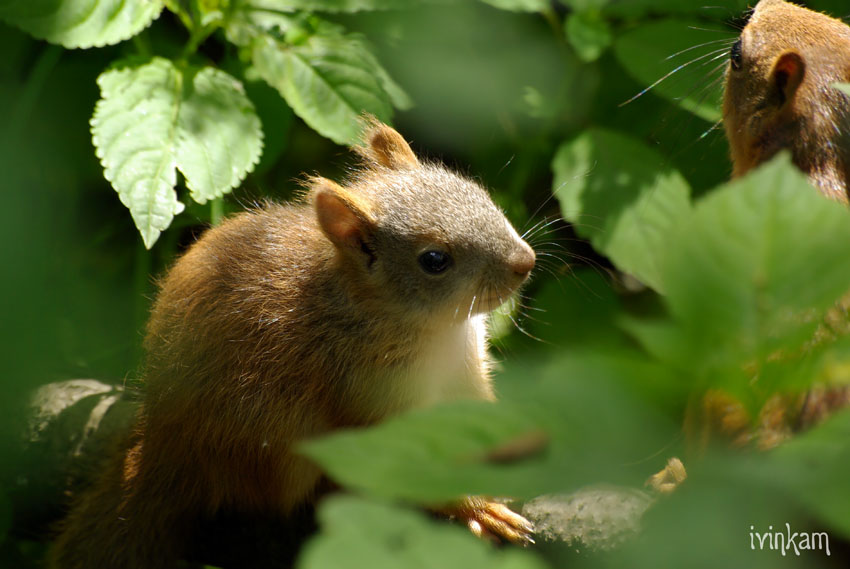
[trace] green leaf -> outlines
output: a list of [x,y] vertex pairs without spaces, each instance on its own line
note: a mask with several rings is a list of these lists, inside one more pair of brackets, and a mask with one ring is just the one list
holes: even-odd
[[180,70],[166,59],[154,58],[149,62],[108,70],[97,79],[102,93],[91,121],[93,141],[107,178],[116,190],[121,200],[129,209],[147,247],[151,247],[176,214],[184,210],[174,191],[177,167],[184,174],[193,197],[201,203],[230,191],[253,167],[259,157],[262,146],[262,134],[259,121],[239,82],[224,72],[210,68]]
[[814,429],[796,437],[779,448],[768,457],[765,464],[761,464],[758,478],[769,484],[779,485],[787,495],[793,496],[805,504],[822,519],[841,532],[845,538],[850,537],[850,518],[847,514],[850,503],[850,487],[846,482],[846,474],[850,468],[850,413],[845,409]]
[[0,19],[19,27],[36,37],[71,48],[86,48],[115,44],[136,35],[158,17],[163,7],[163,0],[142,0],[129,2],[121,0],[9,0],[0,4]]
[[178,142],[176,150],[177,166],[186,178],[186,183],[194,200],[202,204],[209,200],[220,197],[237,186],[258,162],[263,148],[263,133],[253,105],[246,95],[240,82],[229,74],[208,66],[191,75],[196,70],[188,70],[185,74],[184,87],[177,124]]
[[498,569],[542,569],[546,566],[530,553],[515,548],[497,549],[474,537],[464,528],[428,518],[424,513],[374,502],[351,496],[335,496],[324,501],[318,513],[321,532],[305,545],[297,564],[298,569],[322,569],[330,567],[343,567],[354,569],[438,568],[442,569],[484,567]]
[[285,45],[266,34],[256,38],[253,49],[253,66],[258,75],[279,91],[296,114],[316,131],[338,143],[350,145],[358,141],[361,128],[360,121],[363,113],[369,113],[386,122],[390,120],[392,112],[389,96],[378,79],[372,54],[365,54],[361,42],[345,37],[312,35],[303,43],[296,45]]
[[670,239],[662,276],[667,295],[666,301],[684,340],[691,344],[692,365],[718,365],[739,366],[754,359],[763,361],[779,349],[796,349],[809,340],[824,312],[850,288],[850,213],[844,207],[821,196],[792,164],[785,154],[749,175],[725,185],[698,203],[690,214],[685,212]]
[[265,0],[271,7],[283,11],[311,11],[336,13],[341,12],[352,12],[382,10],[396,10],[409,8],[414,5],[426,2],[433,2],[441,0]]
[[547,0],[481,0],[485,3],[500,9],[517,12],[541,12],[550,8],[550,2]]
[[234,0],[230,13],[225,22],[225,31],[227,39],[238,46],[250,46],[258,33],[264,32],[274,37],[282,37],[292,26],[297,25],[298,16],[280,9],[278,0]]
[[566,21],[565,26],[567,37],[580,59],[586,62],[596,61],[612,42],[612,34],[607,22],[598,11],[582,11],[572,13]]
[[299,451],[316,461],[331,478],[345,486],[370,495],[433,505],[471,494],[528,498],[590,483],[645,480],[645,468],[630,468],[665,444],[678,430],[678,424],[671,423],[637,392],[651,385],[674,385],[676,378],[640,354],[608,348],[598,353],[576,353],[547,362],[516,361],[501,378],[500,391],[511,393],[498,403],[459,402],[416,411],[389,420],[371,428],[339,432],[300,444]]
[[700,2],[676,0],[635,0],[621,1],[599,0],[566,0],[567,5],[582,5],[586,3],[605,3],[604,11],[606,15],[618,18],[632,19],[643,18],[648,14],[664,14],[691,15],[705,19],[723,20],[739,15],[743,15],[753,4],[747,0],[718,0],[708,5]]
[[[703,22],[671,19],[643,24],[620,36],[614,43],[614,52],[626,71],[653,92],[710,122],[718,122],[721,118],[721,87],[715,83],[720,80],[727,61],[729,45],[714,43],[697,49],[693,48],[710,40],[723,39],[728,36],[719,34],[708,34],[701,30],[712,26]],[[632,104],[640,104],[638,100]],[[727,32],[731,30],[718,29]]]
[[678,219],[689,211],[689,187],[685,179],[673,168],[666,165],[664,158],[638,141],[623,134],[603,129],[589,129],[577,138],[561,146],[553,159],[554,193],[560,203],[564,219],[574,224],[577,234],[589,239],[598,251],[608,256],[617,267],[633,275],[656,290],[664,291],[664,284],[659,273],[661,254],[666,246],[669,230]]

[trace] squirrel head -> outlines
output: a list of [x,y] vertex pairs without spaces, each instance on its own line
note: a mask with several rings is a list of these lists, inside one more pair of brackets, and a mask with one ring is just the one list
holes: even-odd
[[535,253],[521,238],[481,186],[438,165],[420,162],[403,137],[390,127],[372,119],[365,130],[362,145],[354,149],[363,157],[364,165],[344,187],[325,178],[312,178],[309,193],[320,228],[336,249],[336,258],[358,296],[379,302],[383,308],[429,320],[464,320],[471,315],[491,311],[508,299],[528,277],[535,263]]
[[824,193],[842,192],[847,188],[832,188],[821,171],[844,160],[837,148],[850,149],[850,140],[836,140],[837,136],[846,136],[850,98],[832,86],[836,83],[850,81],[850,27],[841,21],[781,0],[761,0],[756,6],[747,24],[730,51],[725,83],[723,115],[734,163],[734,175],[739,176],[770,158],[780,150],[789,149],[797,166],[807,172]]

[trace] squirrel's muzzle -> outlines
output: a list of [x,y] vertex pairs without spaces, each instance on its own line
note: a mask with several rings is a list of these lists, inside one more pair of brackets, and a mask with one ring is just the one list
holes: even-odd
[[534,267],[536,258],[534,251],[528,244],[522,242],[511,254],[508,258],[507,263],[510,270],[522,281],[526,279]]

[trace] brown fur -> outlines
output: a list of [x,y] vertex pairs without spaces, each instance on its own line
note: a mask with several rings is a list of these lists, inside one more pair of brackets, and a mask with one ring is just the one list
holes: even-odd
[[[484,315],[520,287],[534,264],[534,253],[519,237],[481,187],[436,165],[420,164],[402,137],[389,127],[372,122],[359,150],[368,163],[346,187],[315,177],[303,203],[267,207],[235,216],[205,234],[175,265],[163,281],[148,327],[144,401],[134,433],[72,510],[52,552],[51,566],[72,569],[96,567],[169,568],[185,553],[185,543],[198,519],[222,511],[287,514],[313,499],[322,472],[292,449],[298,441],[345,427],[369,425],[406,409],[455,398],[493,399],[485,348]],[[455,264],[441,276],[427,275],[416,260],[424,246],[449,250]],[[442,354],[458,365],[443,368]]]
[[725,128],[730,144],[735,177],[742,175],[784,149],[790,150],[794,162],[826,196],[847,203],[850,176],[850,97],[833,87],[833,83],[850,81],[850,26],[836,19],[781,0],[760,0],[739,39],[740,64],[732,57],[727,71],[723,110]]

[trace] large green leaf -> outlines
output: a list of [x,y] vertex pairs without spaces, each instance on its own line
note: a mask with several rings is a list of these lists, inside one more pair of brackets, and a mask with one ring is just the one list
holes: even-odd
[[260,77],[277,89],[296,113],[317,132],[340,144],[355,144],[359,138],[362,113],[369,113],[386,122],[390,120],[392,113],[390,99],[377,74],[373,56],[364,54],[364,47],[360,41],[341,36],[312,35],[301,44],[287,45],[266,34],[256,38],[253,48],[253,66]]
[[262,148],[262,133],[259,121],[239,82],[224,72],[210,68],[181,70],[165,59],[156,58],[141,64],[129,65],[104,72],[98,79],[102,98],[97,104],[91,121],[93,141],[107,178],[119,194],[121,200],[129,209],[147,247],[151,247],[176,214],[184,208],[175,195],[176,167],[184,174],[194,199],[202,203],[230,191],[251,170],[258,159]]
[[691,213],[685,213],[670,236],[662,273],[667,303],[676,325],[663,336],[655,335],[656,345],[671,346],[668,356],[682,358],[690,368],[738,368],[749,362],[764,361],[780,349],[794,351],[809,341],[824,312],[850,288],[850,213],[844,207],[821,196],[784,155],[747,176],[729,183],[700,202]]
[[[320,464],[332,479],[350,488],[376,496],[430,504],[441,503],[466,494],[503,495],[526,498],[590,483],[635,481],[633,464],[667,442],[679,428],[640,396],[638,391],[659,384],[674,385],[676,379],[642,356],[610,348],[598,353],[576,353],[548,362],[517,362],[508,368],[503,383],[509,384],[511,395],[498,403],[460,402],[412,412],[367,429],[344,431],[302,444],[299,450]],[[637,468],[640,483],[646,477],[645,468]]]
[[501,569],[541,569],[546,566],[530,553],[515,549],[495,549],[463,528],[428,518],[424,513],[349,496],[337,496],[324,501],[318,513],[321,532],[306,545],[297,563],[298,569],[321,569],[333,567],[345,567],[351,569],[395,569],[400,568],[423,569],[464,569],[478,567]]
[[676,221],[689,211],[689,187],[686,181],[676,170],[665,164],[664,158],[638,141],[623,134],[603,129],[589,129],[577,138],[561,146],[553,159],[554,193],[560,203],[564,219],[573,223],[578,234],[589,239],[598,251],[608,256],[618,268],[632,274],[657,290],[663,291],[664,287],[659,271],[661,255],[667,244],[668,232]]
[[[625,70],[649,89],[710,122],[718,122],[721,117],[721,89],[719,84],[735,34],[733,30],[724,30],[696,20],[665,19],[640,25],[617,38],[614,44],[614,52]],[[628,104],[640,104],[640,98]]]
[[194,200],[200,203],[219,197],[238,185],[257,163],[262,152],[263,133],[253,105],[246,95],[240,82],[229,74],[210,67],[197,71],[191,70],[186,72],[177,124],[178,142],[176,150],[177,166],[186,178],[186,183]]
[[134,36],[149,25],[160,13],[164,4],[162,0],[138,0],[134,1],[114,0],[4,0],[0,5],[0,18],[23,29],[36,37],[71,48],[84,48],[114,44]]

